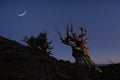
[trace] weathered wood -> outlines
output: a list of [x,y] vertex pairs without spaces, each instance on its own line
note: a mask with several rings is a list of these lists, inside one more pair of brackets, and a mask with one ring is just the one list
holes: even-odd
[[75,59],[75,63],[80,64],[78,65],[84,66],[90,69],[93,69],[93,67],[95,71],[96,69],[100,71],[101,72],[100,68],[96,66],[96,65],[91,59],[89,55],[89,50],[87,46],[86,45],[88,40],[89,39],[84,37],[87,35],[87,31],[85,27],[82,27],[80,28],[81,34],[77,34],[77,33],[73,31],[73,27],[71,23],[70,27],[67,23],[66,33],[66,37],[63,39],[60,32],[58,31],[57,31],[61,39],[62,43],[66,45],[71,46],[72,50],[72,55]]

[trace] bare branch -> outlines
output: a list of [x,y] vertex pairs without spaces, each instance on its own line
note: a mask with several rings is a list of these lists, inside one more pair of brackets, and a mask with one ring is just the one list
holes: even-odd
[[64,36],[64,39],[63,39],[61,34],[57,28],[56,29],[57,32],[60,38],[60,39],[62,42],[63,43],[70,46],[75,46],[70,40],[69,29],[69,25],[67,24],[66,32],[66,36]]
[[70,30],[72,34],[74,33],[73,30],[73,25],[71,23],[71,29]]
[[66,37],[69,38],[70,37],[69,32],[69,25],[67,23],[66,33]]
[[86,34],[87,33],[85,28],[82,27],[78,29],[82,30],[81,31],[81,35],[80,33],[79,38],[81,38],[82,39]]
[[64,40],[63,39],[61,34],[57,28],[55,28],[60,38],[60,40]]

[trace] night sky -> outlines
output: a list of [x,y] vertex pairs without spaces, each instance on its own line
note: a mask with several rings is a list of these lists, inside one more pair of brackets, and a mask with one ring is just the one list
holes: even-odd
[[[48,39],[53,41],[52,47],[53,46],[54,47],[53,51],[52,51],[55,57],[59,59],[70,60],[68,61],[74,62],[74,57],[73,59],[71,49],[69,46],[62,44],[57,33],[55,29],[56,26],[62,34],[63,36],[65,33],[66,22],[68,24],[72,23],[76,32],[80,33],[79,27],[81,27],[85,26],[88,32],[89,39],[88,46],[90,49],[90,55],[93,60],[98,64],[107,63],[111,63],[106,59],[108,59],[116,63],[120,63],[120,1],[118,0],[0,0],[0,36],[3,36],[10,39],[15,40],[21,43],[23,43],[22,39],[23,39],[24,36],[30,36],[32,35],[37,36],[38,34],[46,29],[48,33]],[[27,13],[23,16],[18,16],[18,14],[22,14],[25,10],[26,12]]]

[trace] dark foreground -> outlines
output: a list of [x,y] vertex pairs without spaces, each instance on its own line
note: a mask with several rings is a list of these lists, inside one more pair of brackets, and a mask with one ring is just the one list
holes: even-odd
[[103,71],[103,73],[96,72],[91,70],[89,70],[73,63],[71,63],[68,61],[58,60],[55,58],[48,55],[44,53],[42,53],[36,50],[31,49],[23,45],[11,40],[1,37],[0,38],[0,80],[120,80],[120,64],[114,64],[106,66],[101,67],[101,68]]

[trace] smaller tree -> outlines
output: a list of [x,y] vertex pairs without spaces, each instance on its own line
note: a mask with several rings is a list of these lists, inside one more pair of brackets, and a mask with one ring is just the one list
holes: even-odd
[[27,43],[28,46],[33,49],[37,49],[41,51],[39,52],[46,54],[44,53],[51,54],[51,50],[54,48],[52,47],[51,46],[52,41],[48,41],[47,36],[47,32],[45,31],[43,32],[42,32],[36,37],[32,36],[28,38],[29,37],[24,37],[23,41],[26,43]]

